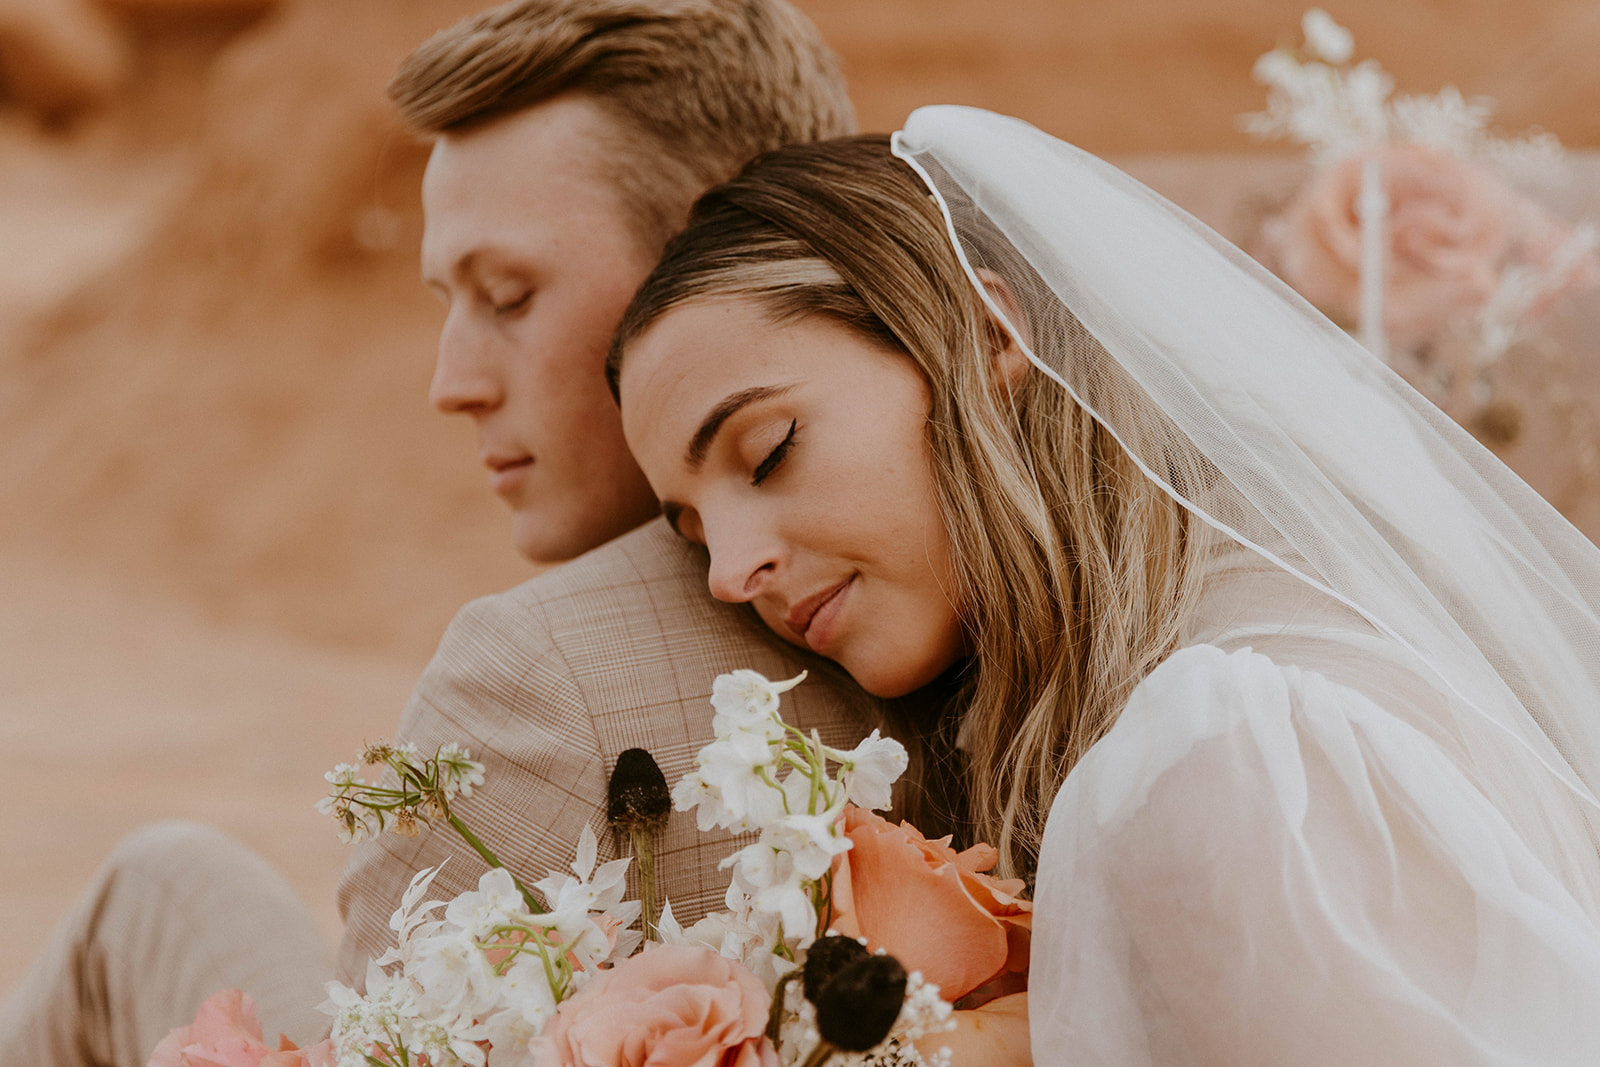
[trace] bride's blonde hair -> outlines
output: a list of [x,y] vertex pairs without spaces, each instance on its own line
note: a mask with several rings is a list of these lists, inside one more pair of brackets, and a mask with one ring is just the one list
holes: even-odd
[[[931,385],[927,443],[958,578],[954,597],[974,651],[958,695],[971,831],[997,845],[1006,873],[1030,875],[1051,803],[1069,769],[1111,726],[1134,685],[1175,647],[1196,574],[1197,538],[1187,513],[1139,471],[1122,447],[1057,384],[1032,368],[1010,387],[994,362],[1009,340],[968,279],[949,242],[943,216],[919,178],[890,152],[887,137],[868,136],[786,148],[758,158],[733,180],[708,192],[635,297],[615,335],[608,368],[614,391],[626,346],[668,310],[692,300],[736,295],[760,301],[777,321],[822,314],[912,359]],[[1068,313],[1037,311],[1025,328],[1036,351],[1078,351],[1096,343]],[[1203,481],[1202,462],[1180,450],[1163,475],[1181,486]],[[1135,404],[1136,389],[1118,393]]]

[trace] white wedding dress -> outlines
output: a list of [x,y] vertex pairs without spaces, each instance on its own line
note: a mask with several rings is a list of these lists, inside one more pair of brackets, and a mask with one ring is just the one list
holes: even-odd
[[1051,811],[1040,864],[1030,995],[1034,1052],[1038,1064],[1188,1065],[1589,1064],[1600,1062],[1600,871],[1592,834],[1569,792],[1496,730],[1464,730],[1442,695],[1361,619],[1286,574],[1242,558],[1209,586],[1192,641],[1144,679],[1110,733],[1072,770]]
[[[1115,169],[1016,120],[962,107],[919,109],[895,138],[895,151],[927,181],[975,287],[1037,365],[1114,433],[1142,470],[1215,535],[1198,606],[1176,651],[1137,686],[1116,723],[1069,774],[1050,812],[1039,860],[1029,999],[1034,1060],[1051,1065],[1600,1064],[1600,551],[1470,437],[1285,286],[1203,226]],[[988,293],[998,275],[1022,318],[1014,323]],[[1202,456],[1204,469],[1169,462],[1178,454]]]

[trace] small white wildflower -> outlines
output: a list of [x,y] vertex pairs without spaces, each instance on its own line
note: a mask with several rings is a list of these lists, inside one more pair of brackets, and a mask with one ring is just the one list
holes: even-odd
[[471,798],[475,787],[483,784],[485,780],[485,765],[471,759],[469,751],[455,742],[448,742],[439,749],[436,759],[441,772],[441,784],[448,796],[460,795],[465,798]]
[[324,774],[325,781],[336,788],[343,788],[351,786],[363,786],[369,784],[360,777],[361,767],[355,764],[347,763],[339,763],[331,770]]

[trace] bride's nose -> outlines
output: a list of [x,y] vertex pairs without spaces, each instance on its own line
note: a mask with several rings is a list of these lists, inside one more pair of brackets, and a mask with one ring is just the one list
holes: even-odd
[[717,599],[728,603],[743,603],[753,600],[765,590],[776,576],[782,553],[777,539],[747,524],[729,524],[719,530],[707,526],[705,533],[710,559],[708,583],[711,594]]

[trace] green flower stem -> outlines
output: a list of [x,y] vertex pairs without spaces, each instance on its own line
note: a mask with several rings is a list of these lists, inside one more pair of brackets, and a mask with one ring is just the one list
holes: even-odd
[[488,865],[494,868],[506,869],[523,898],[531,914],[544,914],[547,910],[538,903],[531,891],[522,884],[515,876],[448,807],[440,797],[441,806],[448,822],[469,846],[473,848]]
[[805,1062],[803,1067],[821,1067],[834,1057],[838,1050],[825,1040],[821,1040]]

